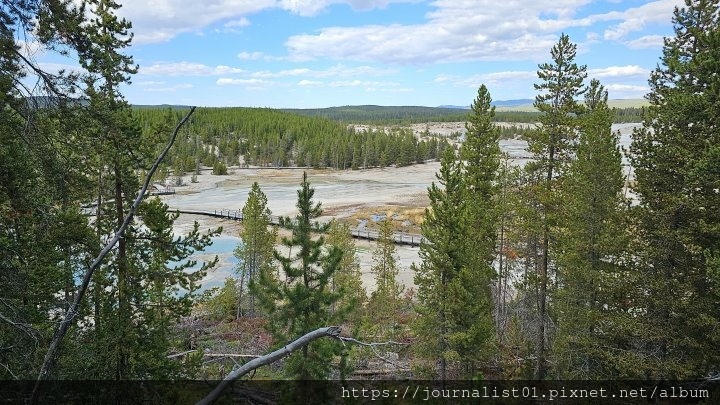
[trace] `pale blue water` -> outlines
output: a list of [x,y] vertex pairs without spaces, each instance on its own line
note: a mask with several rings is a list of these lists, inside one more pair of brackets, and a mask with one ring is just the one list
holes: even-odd
[[[216,254],[219,260],[216,266],[212,269],[207,271],[206,277],[202,281],[200,292],[215,287],[222,287],[227,277],[235,277],[234,271],[239,261],[234,255],[234,250],[241,241],[238,237],[223,235],[212,238],[213,244],[207,247],[204,251],[195,253],[189,258],[198,262],[194,267],[187,271],[191,271],[199,269],[203,262],[211,260]],[[173,266],[172,261],[167,265]]]

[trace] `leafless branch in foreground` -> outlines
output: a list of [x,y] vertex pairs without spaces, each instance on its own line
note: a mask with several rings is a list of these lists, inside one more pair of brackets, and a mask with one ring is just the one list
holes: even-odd
[[376,348],[377,346],[398,345],[408,345],[407,343],[403,343],[390,340],[386,342],[378,342],[366,343],[350,337],[338,337],[343,343],[348,342],[354,343],[363,346],[371,348],[376,357],[385,362],[391,365],[396,367],[400,370],[404,371],[408,371],[409,369],[400,365],[396,363],[384,356],[379,353]]
[[254,359],[228,374],[211,393],[195,405],[208,405],[214,403],[220,396],[224,390],[240,377],[262,366],[270,364],[284,357],[318,339],[324,337],[328,337],[339,338],[341,328],[334,326],[330,326],[317,329],[304,335],[296,340],[283,347],[268,354]]
[[63,320],[56,330],[45,357],[29,402],[31,404],[38,404],[42,382],[48,378],[60,345],[74,319],[77,315],[80,304],[86,292],[93,274],[107,255],[123,235],[133,218],[148,189],[152,177],[174,143],[178,133],[181,128],[195,111],[196,107],[192,107],[182,120],[178,124],[174,130],[167,144],[155,161],[146,176],[142,187],[119,229],[115,233],[114,237],[110,240],[94,260],[85,273],[83,279],[72,304],[66,313]]

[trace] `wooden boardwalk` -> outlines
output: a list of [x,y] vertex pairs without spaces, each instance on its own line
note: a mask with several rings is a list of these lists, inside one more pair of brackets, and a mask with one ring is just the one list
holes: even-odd
[[[197,210],[181,209],[169,207],[168,211],[176,211],[182,214],[201,215],[237,221],[242,221],[243,217],[241,211],[233,210],[217,210],[211,211]],[[423,239],[422,235],[397,232],[393,234],[393,243],[400,245],[419,246]],[[380,239],[378,231],[355,228],[351,228],[350,231],[352,236],[357,239],[374,240]],[[274,225],[280,225],[280,217],[276,216],[271,216],[271,223]]]

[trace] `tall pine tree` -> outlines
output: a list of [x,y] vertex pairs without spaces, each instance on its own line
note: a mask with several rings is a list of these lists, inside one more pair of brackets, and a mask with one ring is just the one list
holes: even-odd
[[546,329],[549,322],[549,287],[555,278],[553,258],[556,236],[553,232],[558,223],[559,202],[557,198],[561,179],[574,155],[577,136],[577,115],[582,112],[582,108],[575,99],[584,92],[583,82],[586,76],[586,67],[575,64],[576,45],[572,43],[567,35],[563,34],[556,45],[551,49],[552,62],[540,64],[538,72],[540,83],[535,85],[535,89],[539,91],[534,104],[540,112],[540,126],[528,136],[528,149],[533,155],[534,160],[526,165],[531,178],[535,179],[527,193],[532,196],[532,204],[537,211],[535,218],[537,222],[528,226],[531,233],[537,233],[530,239],[536,239],[538,247],[532,255],[537,257],[535,265],[537,273],[533,277],[537,306],[536,359],[536,378],[543,379],[547,375],[548,343],[550,332]]
[[393,227],[391,218],[387,217],[381,223],[376,246],[373,256],[373,264],[370,271],[374,276],[376,288],[371,294],[368,304],[368,318],[375,340],[382,340],[395,339],[399,331],[396,330],[397,320],[400,307],[401,295],[405,287],[398,283],[397,278],[399,271],[397,252],[393,237]]
[[[258,285],[263,291],[261,295],[263,304],[269,315],[269,327],[277,345],[282,345],[319,327],[337,324],[340,320],[332,310],[332,305],[339,300],[340,295],[330,290],[331,281],[338,269],[344,253],[335,246],[327,249],[324,236],[314,236],[313,232],[325,232],[329,224],[322,226],[316,225],[314,219],[322,214],[321,205],[313,200],[314,191],[307,179],[307,173],[303,173],[303,179],[298,194],[297,205],[298,213],[294,219],[286,219],[281,222],[292,230],[292,237],[282,239],[282,245],[287,249],[288,254],[275,250],[274,255],[281,267],[281,283],[265,283]],[[340,353],[341,345],[327,339],[322,339],[311,343],[289,356],[285,368],[285,376],[295,380],[312,380],[329,378],[332,357]],[[312,392],[312,388],[305,385],[299,385],[293,394],[300,398],[322,400],[328,392]]]
[[276,229],[269,229],[271,212],[267,206],[267,198],[256,181],[251,187],[246,203],[242,209],[243,221],[240,234],[241,242],[235,250],[235,256],[239,261],[236,271],[240,278],[237,284],[238,292],[236,312],[236,318],[243,316],[252,316],[256,315],[255,296],[258,292],[256,285],[261,278],[266,282],[275,283],[273,248],[277,235]]
[[618,332],[624,330],[626,310],[620,302],[626,279],[620,263],[628,241],[623,214],[626,206],[622,195],[624,183],[620,150],[618,144],[619,134],[610,132],[614,114],[607,106],[608,93],[595,78],[585,94],[586,113],[581,117],[576,157],[568,166],[562,189],[561,223],[558,237],[557,264],[559,271],[558,290],[552,295],[554,319],[558,325],[554,342],[554,375],[559,378],[579,379],[604,378],[608,379],[617,378],[609,347],[618,347]]
[[717,371],[720,364],[718,329],[720,325],[720,291],[712,280],[712,265],[720,250],[720,93],[720,16],[718,1],[687,1],[684,7],[675,9],[673,20],[675,37],[666,38],[660,63],[650,77],[649,106],[646,110],[642,128],[634,131],[631,149],[631,161],[635,170],[638,205],[632,212],[638,236],[636,279],[643,282],[643,288],[636,292],[633,303],[638,309],[640,323],[636,337],[642,362],[637,371],[638,377],[659,378],[693,378]]

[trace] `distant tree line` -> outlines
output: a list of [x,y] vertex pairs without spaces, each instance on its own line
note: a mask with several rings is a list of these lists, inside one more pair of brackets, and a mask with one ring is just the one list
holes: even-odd
[[[436,159],[448,143],[445,139],[432,136],[419,139],[406,129],[356,131],[341,123],[318,117],[307,117],[271,109],[247,108],[207,108],[197,112],[192,118],[169,157],[166,165],[175,173],[184,173],[198,170],[200,166],[216,167],[218,161],[228,166],[242,164],[266,167],[284,167],[291,166],[321,168],[354,169],[374,167],[401,166],[425,162],[430,159]],[[167,126],[176,119],[180,110],[143,108],[133,111],[144,132],[150,132]]]
[[[465,122],[468,118],[469,110],[458,108],[407,106],[346,106],[312,109],[282,109],[290,113],[312,117],[320,117],[348,124],[393,125],[406,125],[430,122]],[[541,111],[496,111],[493,121],[498,122],[535,123],[540,121]],[[643,109],[635,107],[615,108],[614,123],[641,122]]]

